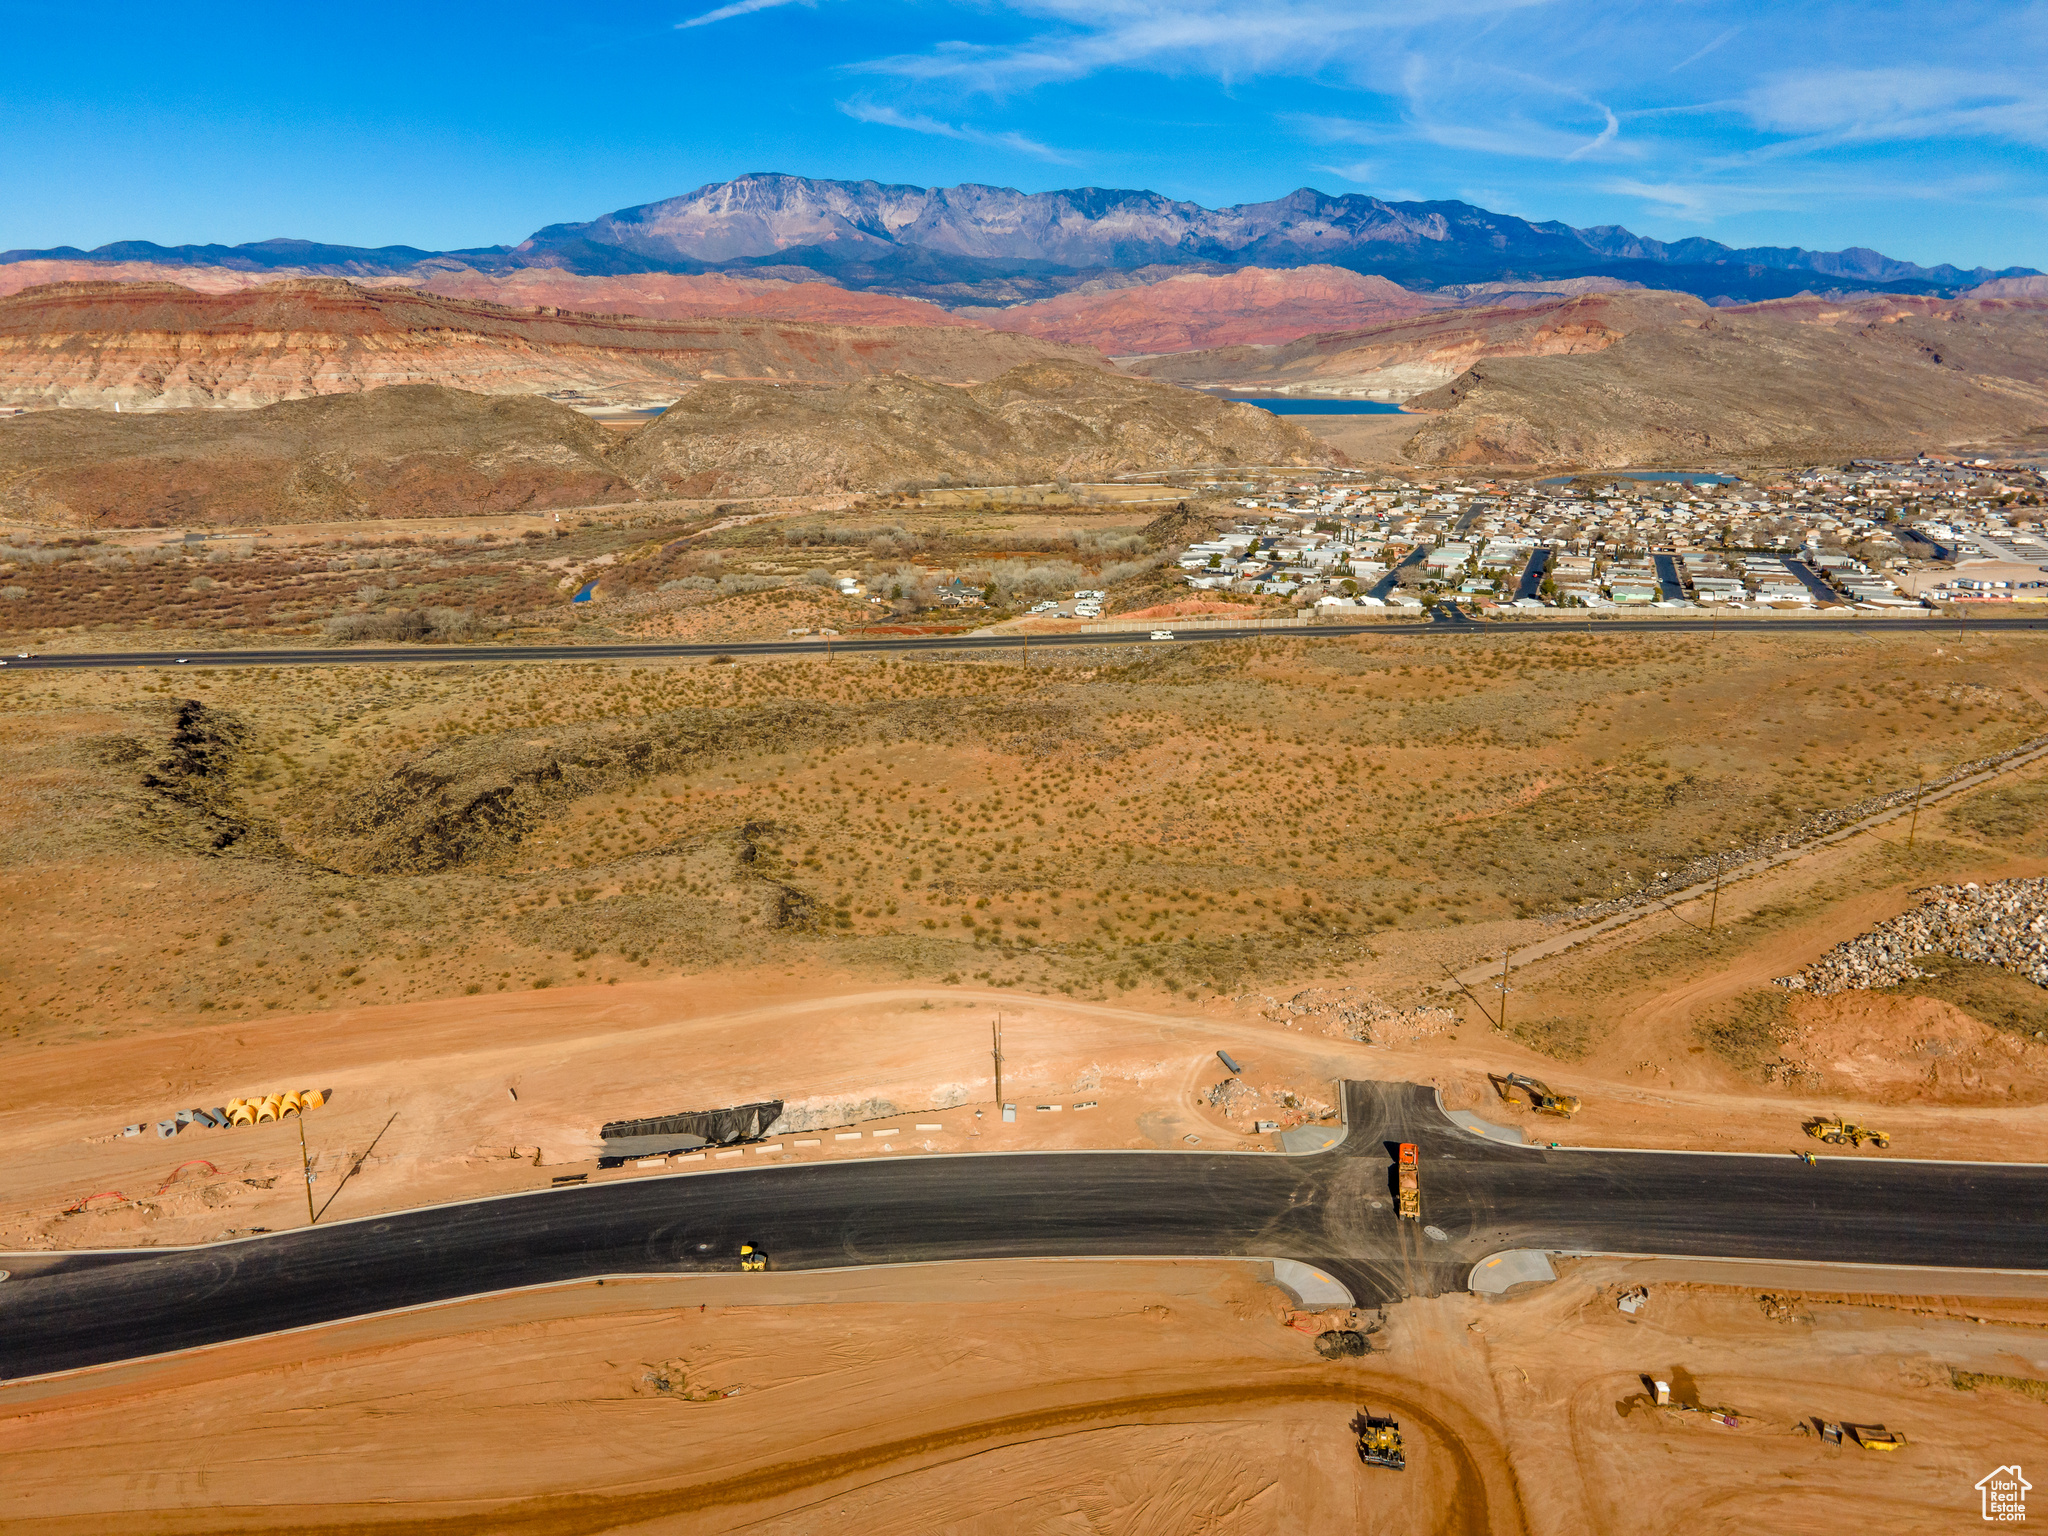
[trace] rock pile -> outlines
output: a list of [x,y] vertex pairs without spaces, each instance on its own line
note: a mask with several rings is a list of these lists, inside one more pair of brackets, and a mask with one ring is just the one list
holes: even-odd
[[1776,979],[1778,986],[1821,994],[1885,987],[1928,976],[1915,963],[1919,957],[1935,954],[2007,967],[2048,988],[2048,877],[2000,882],[1992,885],[1936,886],[1922,905],[1838,946],[1797,974]]

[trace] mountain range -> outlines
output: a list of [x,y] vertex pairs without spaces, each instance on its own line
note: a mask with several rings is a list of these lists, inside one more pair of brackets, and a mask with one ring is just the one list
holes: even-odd
[[1301,189],[1275,200],[1211,209],[1148,191],[1087,188],[1033,193],[982,185],[931,188],[760,173],[580,222],[549,225],[515,245],[441,251],[399,246],[365,248],[283,238],[233,246],[116,242],[88,252],[71,247],[0,252],[0,264],[34,261],[121,263],[419,281],[466,271],[498,275],[538,267],[584,276],[711,272],[832,284],[962,306],[1001,306],[1047,298],[1136,269],[1227,272],[1243,268],[1339,267],[1426,291],[1454,285],[1594,278],[1690,293],[1714,303],[1753,302],[1823,289],[1951,294],[1994,280],[2040,276],[2031,268],[1924,267],[1860,248],[1829,252],[1793,247],[1733,248],[1701,237],[1666,243],[1612,225],[1583,228],[1498,214],[1460,201],[1399,202]]

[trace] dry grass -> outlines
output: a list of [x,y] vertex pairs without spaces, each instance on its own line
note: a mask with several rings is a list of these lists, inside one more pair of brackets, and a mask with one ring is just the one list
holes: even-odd
[[[564,664],[35,675],[10,679],[0,722],[17,769],[0,812],[0,879],[18,916],[5,954],[7,1030],[24,1042],[212,1017],[739,966],[825,964],[879,977],[956,978],[1102,997],[1141,986],[1206,997],[1263,981],[1345,975],[1392,953],[1420,984],[1484,947],[1474,934],[1631,888],[1722,840],[1745,842],[1933,768],[2041,733],[2043,709],[2011,681],[2036,661],[2033,641],[1984,639],[1961,658],[1931,639],[1536,637],[1298,640],[1036,658],[782,661],[737,666]],[[1563,992],[1529,996],[1515,1032],[1540,1050],[1582,1055],[1605,1026]],[[1712,961],[1683,928],[1614,962],[1640,975]],[[1612,994],[1627,978],[1587,965],[1571,984]]]

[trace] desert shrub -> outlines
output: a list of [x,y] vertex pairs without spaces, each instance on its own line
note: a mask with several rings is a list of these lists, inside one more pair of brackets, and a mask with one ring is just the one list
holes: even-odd
[[1146,541],[1139,534],[1122,534],[1091,530],[1074,530],[1069,537],[1076,550],[1084,554],[1099,556],[1141,554],[1146,548]]
[[1694,1023],[1692,1032],[1698,1043],[1739,1071],[1750,1072],[1779,1057],[1786,1032],[1788,994],[1776,987],[1747,991],[1701,1015]]
[[0,588],[0,599],[10,602],[18,602],[27,599],[30,594],[28,588],[17,585],[10,585],[4,588]]
[[781,578],[759,575],[734,573],[722,576],[716,585],[722,594],[727,596],[769,590],[783,586],[784,582]]
[[700,576],[688,576],[662,582],[656,587],[657,592],[690,591],[711,591],[718,589],[719,583],[712,578]]
[[1141,560],[1116,562],[1104,566],[1097,576],[1098,587],[1106,588],[1120,582],[1149,573],[1165,562],[1162,556],[1153,556]]
[[1035,597],[1093,588],[1095,575],[1085,567],[1070,561],[1052,561],[1032,562],[1019,559],[993,561],[988,567],[988,581],[995,589],[999,604],[1017,597]]
[[1580,1061],[1589,1054],[1595,1042],[1590,1027],[1583,1019],[1554,1017],[1523,1020],[1510,1016],[1506,1034],[1537,1052],[1562,1061]]
[[2015,851],[2033,851],[2048,832],[2048,779],[2010,786],[1969,796],[1947,814],[1951,823],[1982,838]]
[[470,610],[439,607],[370,614],[337,615],[327,620],[323,627],[325,639],[340,643],[380,640],[408,643],[444,642],[468,638],[478,627]]

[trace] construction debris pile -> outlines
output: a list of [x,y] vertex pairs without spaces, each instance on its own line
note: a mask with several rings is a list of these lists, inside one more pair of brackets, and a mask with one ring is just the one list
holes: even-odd
[[1776,978],[1778,986],[1821,994],[1886,987],[1929,975],[1914,962],[1930,953],[2002,966],[2019,972],[2038,985],[2048,986],[2048,877],[1999,882],[1992,885],[1935,886],[1924,904],[1836,947],[1797,974]]
[[1219,1082],[1206,1092],[1207,1102],[1231,1118],[1238,1118],[1249,1114],[1259,1107],[1260,1097],[1259,1092],[1235,1076]]
[[1430,1007],[1400,1010],[1357,988],[1346,986],[1335,989],[1308,988],[1284,1000],[1259,995],[1248,999],[1260,1003],[1260,1015],[1268,1021],[1307,1025],[1332,1038],[1344,1038],[1368,1044],[1398,1043],[1390,1036],[1401,1035],[1400,1043],[1456,1028],[1459,1016],[1451,1009]]

